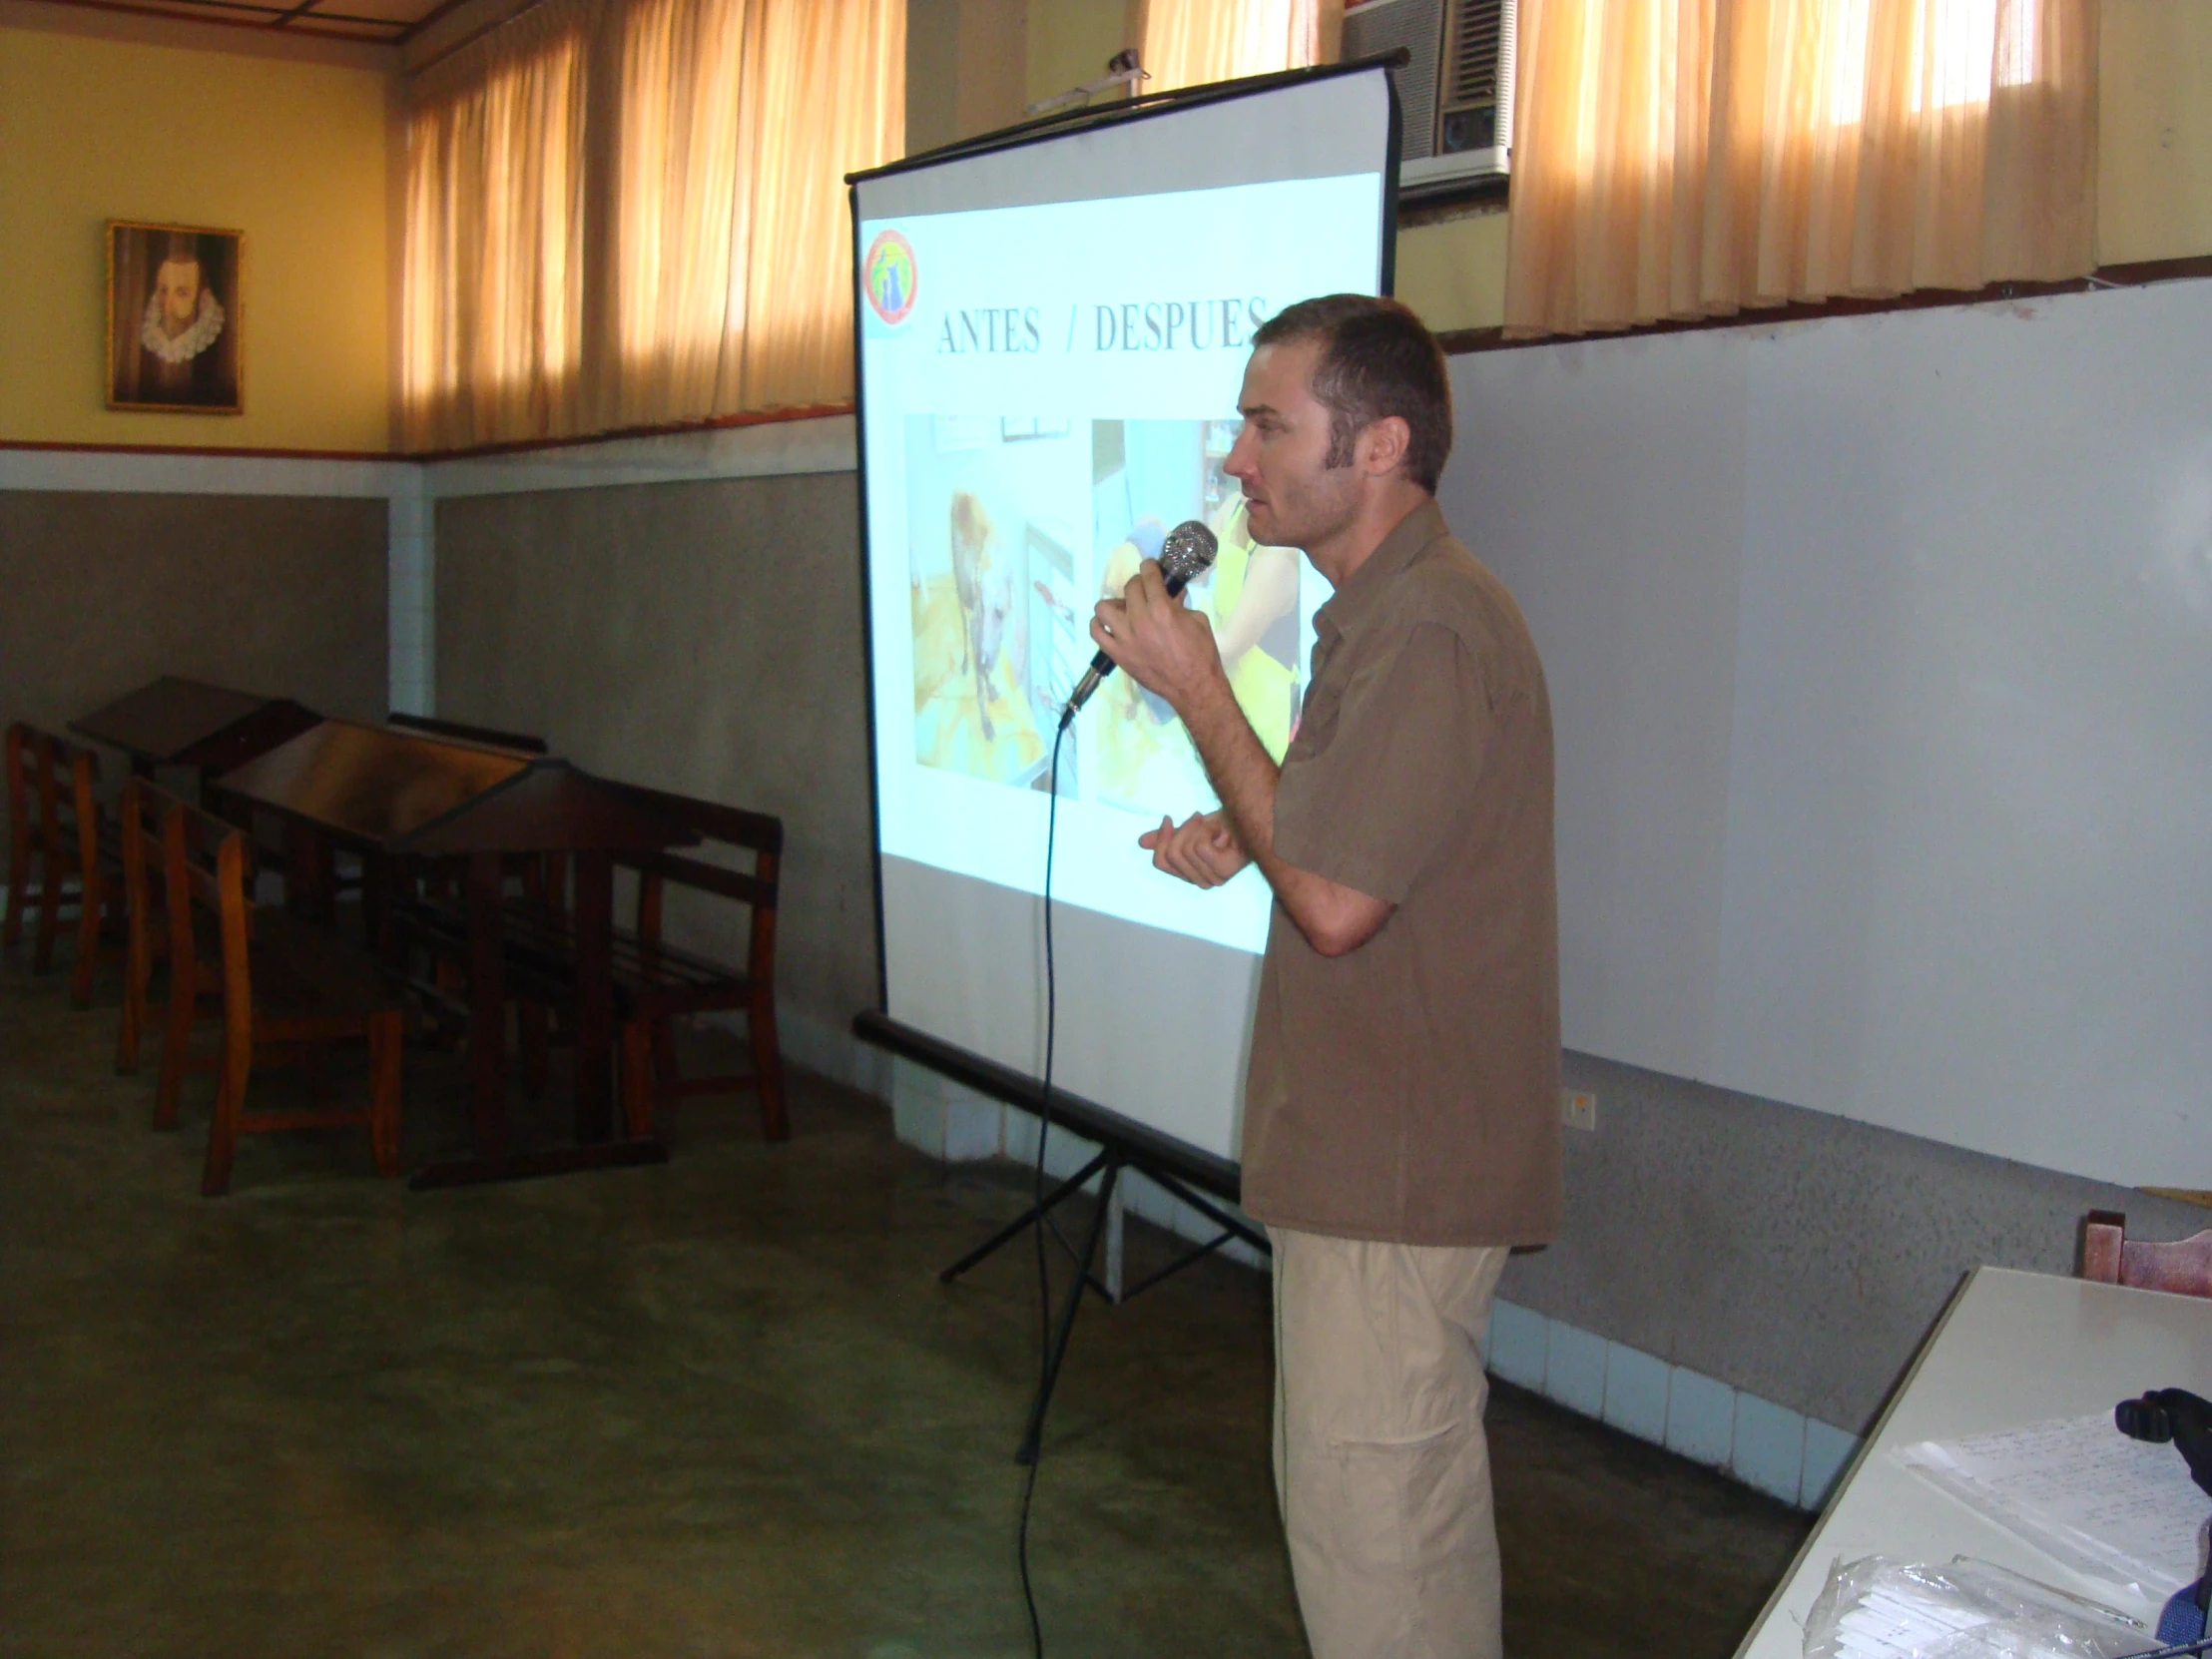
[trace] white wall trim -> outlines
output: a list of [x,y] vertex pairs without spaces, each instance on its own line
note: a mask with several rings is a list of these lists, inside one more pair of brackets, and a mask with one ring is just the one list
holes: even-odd
[[[1482,1353],[1491,1376],[1696,1462],[1801,1509],[1819,1511],[1860,1447],[1860,1437],[1780,1404],[1502,1299],[1495,1304]],[[1037,1122],[1033,1115],[975,1094],[914,1064],[893,1062],[889,1093],[895,1132],[901,1141],[944,1163],[1006,1158],[1025,1165],[1036,1158]],[[1121,1178],[1125,1207],[1179,1237],[1202,1243],[1220,1232],[1215,1223],[1132,1171]],[[1099,1149],[1064,1129],[1048,1142],[1045,1173],[1056,1180],[1070,1177]],[[1255,1252],[1235,1242],[1220,1253],[1247,1266],[1265,1267]]]
[[403,474],[420,469],[404,460],[194,454],[78,449],[0,449],[0,490],[389,499]]
[[[779,1043],[783,1055],[795,1064],[887,1103],[892,1095],[890,1055],[858,1041],[847,1027],[830,1025],[781,1001],[777,1013]],[[742,1029],[743,1015],[731,1015],[726,1022],[732,1029]]]
[[856,424],[849,414],[616,439],[433,462],[426,466],[428,494],[437,499],[669,482],[848,471],[856,470]]
[[589,442],[424,463],[400,457],[387,459],[61,448],[0,448],[0,490],[395,499],[415,480],[428,500],[634,484],[854,471],[857,464],[856,424],[848,414]]
[[1749,1392],[1501,1299],[1494,1306],[1484,1349],[1487,1370],[1497,1379],[1542,1394],[1554,1402],[1704,1465],[1800,1509],[1819,1512],[1860,1448],[1860,1436]]

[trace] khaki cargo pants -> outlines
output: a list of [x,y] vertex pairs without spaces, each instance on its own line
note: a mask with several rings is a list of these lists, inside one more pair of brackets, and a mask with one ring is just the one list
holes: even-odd
[[1507,1253],[1503,1248],[1435,1248],[1370,1243],[1272,1228],[1276,1299],[1275,1473],[1300,1606],[1315,1659],[1498,1659],[1501,1649],[1499,1569],[1483,1413],[1488,1389],[1477,1352]]

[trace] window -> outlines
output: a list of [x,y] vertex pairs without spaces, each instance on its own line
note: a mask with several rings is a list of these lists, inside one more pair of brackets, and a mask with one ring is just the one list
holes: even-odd
[[1573,332],[1842,295],[1891,295],[1919,287],[1976,289],[1994,280],[2078,276],[2093,264],[2094,0],[1522,0],[1506,309],[1508,328],[1524,333]]
[[851,391],[850,231],[841,176],[895,158],[903,144],[904,0],[544,0],[416,80],[409,128],[401,426],[410,449],[456,447],[848,400]]

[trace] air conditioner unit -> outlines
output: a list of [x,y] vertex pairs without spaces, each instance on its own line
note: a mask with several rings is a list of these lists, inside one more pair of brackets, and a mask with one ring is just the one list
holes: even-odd
[[1343,55],[1347,60],[1404,48],[1410,61],[1394,73],[1401,111],[1400,195],[1403,200],[1418,200],[1487,179],[1502,179],[1509,174],[1514,64],[1515,0],[1348,0],[1344,18]]

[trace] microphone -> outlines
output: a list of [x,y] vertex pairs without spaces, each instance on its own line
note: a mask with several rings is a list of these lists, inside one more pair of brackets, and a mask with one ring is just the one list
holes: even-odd
[[[1203,523],[1192,518],[1176,526],[1163,540],[1159,558],[1169,596],[1178,597],[1191,582],[1210,568],[1218,554],[1218,542],[1214,533]],[[1066,729],[1106,677],[1114,673],[1117,666],[1105,650],[1099,650],[1064,708],[1059,728]]]

